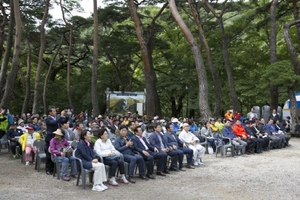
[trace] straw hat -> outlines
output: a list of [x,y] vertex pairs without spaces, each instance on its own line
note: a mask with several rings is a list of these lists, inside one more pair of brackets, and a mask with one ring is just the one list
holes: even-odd
[[63,134],[61,130],[62,129],[58,129],[54,132],[52,133],[58,135],[63,136]]

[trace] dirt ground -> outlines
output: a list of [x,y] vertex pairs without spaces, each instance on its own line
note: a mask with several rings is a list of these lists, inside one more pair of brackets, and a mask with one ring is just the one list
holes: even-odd
[[190,169],[184,172],[173,172],[165,177],[158,177],[154,180],[145,181],[136,177],[137,183],[128,185],[120,184],[116,187],[109,186],[109,189],[103,192],[96,192],[91,190],[92,185],[88,184],[86,190],[81,189],[81,184],[76,187],[76,181],[65,182],[45,174],[44,165],[42,165],[42,171],[38,172],[34,170],[34,166],[26,166],[20,163],[20,159],[16,160],[10,159],[6,148],[0,155],[0,199],[104,199],[150,199],[176,200],[189,199],[252,199],[258,200],[277,199],[300,199],[299,181],[300,173],[299,167],[300,161],[300,138],[292,138],[290,141],[291,146],[278,150],[273,150],[259,154],[222,158],[218,156],[206,154],[203,159],[204,165],[195,169]]

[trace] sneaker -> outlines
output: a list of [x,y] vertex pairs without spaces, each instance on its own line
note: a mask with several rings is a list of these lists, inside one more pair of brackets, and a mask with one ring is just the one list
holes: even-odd
[[199,165],[198,162],[193,162],[195,163],[192,165],[197,166]]
[[110,179],[108,184],[114,186],[118,186],[118,184],[115,179],[115,177],[113,177]]
[[125,184],[129,184],[129,183],[125,176],[124,175],[120,178],[120,182]]
[[94,185],[92,189],[94,191],[100,191],[101,192],[105,190],[104,188],[103,188],[99,185]]
[[74,175],[69,176],[72,178],[78,178],[78,175],[76,174]]
[[108,189],[108,187],[102,183],[98,185],[104,189],[104,190]]
[[205,163],[199,162],[198,163],[199,165],[203,165]]
[[65,175],[66,176],[61,176],[61,180],[68,181],[70,181],[70,178],[69,177]]
[[29,166],[29,161],[26,161],[26,164],[24,165]]
[[17,154],[14,154],[13,157],[14,159],[18,158]]

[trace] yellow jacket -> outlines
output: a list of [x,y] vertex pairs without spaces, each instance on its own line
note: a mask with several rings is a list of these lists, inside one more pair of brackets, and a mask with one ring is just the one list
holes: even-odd
[[[30,134],[27,132],[25,133],[24,134],[20,136],[19,142],[22,146],[22,151],[25,151],[26,144],[27,138],[27,136]],[[39,133],[37,132],[32,133],[35,134],[36,134],[36,140],[38,140],[38,142],[41,138]]]

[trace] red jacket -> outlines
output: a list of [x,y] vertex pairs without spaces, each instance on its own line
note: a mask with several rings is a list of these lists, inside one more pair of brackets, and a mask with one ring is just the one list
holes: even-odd
[[249,135],[247,134],[245,129],[242,124],[237,124],[233,126],[233,131],[235,135],[239,137],[244,138],[244,137],[249,138]]

